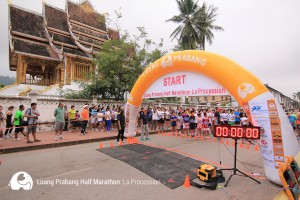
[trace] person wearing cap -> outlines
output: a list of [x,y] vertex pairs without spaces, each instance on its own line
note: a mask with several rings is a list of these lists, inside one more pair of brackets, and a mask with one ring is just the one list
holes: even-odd
[[87,132],[86,131],[87,126],[89,118],[89,110],[88,105],[84,105],[83,108],[82,113],[81,111],[82,120],[83,118],[82,124],[82,128],[81,133],[82,135],[86,135]]
[[59,139],[63,139],[62,131],[64,130],[65,122],[65,114],[64,105],[63,103],[59,103],[58,107],[55,109],[54,113],[55,119],[56,117],[55,126],[55,141],[57,141]]

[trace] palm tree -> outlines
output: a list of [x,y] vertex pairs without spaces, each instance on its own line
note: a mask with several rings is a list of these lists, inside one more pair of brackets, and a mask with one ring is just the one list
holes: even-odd
[[199,39],[196,26],[197,25],[196,18],[197,20],[196,14],[197,16],[198,4],[197,6],[198,1],[194,3],[194,0],[176,0],[177,4],[180,14],[178,15],[173,16],[172,18],[167,20],[166,22],[172,22],[181,24],[173,31],[173,33],[169,36],[173,38],[172,39],[172,40],[178,37],[179,36],[178,42],[178,46],[179,46],[184,49],[196,49],[197,45],[197,42]]
[[174,16],[165,22],[173,22],[181,24],[173,31],[170,37],[172,37],[172,40],[179,37],[178,42],[178,46],[184,49],[195,49],[199,48],[205,50],[205,41],[209,41],[207,42],[211,45],[214,37],[213,30],[222,31],[223,28],[214,24],[215,20],[217,8],[210,5],[208,8],[204,2],[200,8],[198,5],[198,1],[190,0],[176,0],[180,14]]
[[211,45],[213,41],[214,37],[213,31],[221,31],[225,30],[220,26],[216,25],[215,24],[217,13],[218,8],[211,5],[208,6],[208,8],[206,4],[205,1],[199,9],[197,16],[198,16],[198,21],[197,19],[198,24],[197,24],[199,35],[200,33],[200,37],[199,43],[200,49],[205,50],[205,45],[206,41]]

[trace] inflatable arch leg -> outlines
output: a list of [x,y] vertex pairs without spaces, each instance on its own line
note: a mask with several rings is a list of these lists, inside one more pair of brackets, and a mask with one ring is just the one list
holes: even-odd
[[136,131],[136,119],[139,108],[142,102],[143,96],[147,89],[160,77],[178,71],[187,71],[204,75],[216,81],[226,89],[238,102],[244,109],[251,121],[253,125],[263,127],[264,131],[261,135],[260,146],[260,150],[263,157],[265,173],[268,179],[274,183],[281,184],[278,174],[277,166],[279,162],[284,162],[284,155],[296,156],[299,151],[299,144],[286,115],[283,109],[264,85],[251,73],[236,63],[229,59],[219,55],[203,51],[193,50],[188,51],[174,52],[159,59],[146,68],[134,85],[126,105],[126,119],[129,123],[124,136],[134,136]]

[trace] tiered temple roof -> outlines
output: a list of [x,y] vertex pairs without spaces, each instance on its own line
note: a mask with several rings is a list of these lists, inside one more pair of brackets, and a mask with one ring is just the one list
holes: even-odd
[[[43,16],[35,13],[24,10],[14,6],[10,6],[10,46],[11,50],[10,55],[12,58],[12,52],[23,55],[29,55],[33,57],[51,60],[60,60],[56,52],[49,46],[48,41],[45,36],[45,33],[43,25]],[[10,70],[15,70],[17,62],[11,62]],[[11,59],[11,61],[15,61],[15,59]]]
[[9,6],[10,24],[10,70],[16,70],[17,60],[16,54],[20,54],[45,60],[62,61],[65,56],[73,57],[85,60],[92,61],[93,55],[94,54],[101,49],[102,44],[109,39],[119,39],[119,33],[111,29],[107,29],[105,22],[105,16],[96,12],[91,4],[87,0],[79,4],[77,4],[67,0],[65,10],[62,10],[43,3],[43,13],[41,14],[36,13],[11,5]]

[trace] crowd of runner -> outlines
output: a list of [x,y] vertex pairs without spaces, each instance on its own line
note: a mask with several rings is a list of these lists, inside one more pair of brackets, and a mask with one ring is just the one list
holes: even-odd
[[[204,109],[184,108],[179,106],[175,108],[154,107],[142,108],[138,114],[137,119],[137,128],[141,127],[141,140],[150,140],[149,135],[149,131],[171,131],[172,134],[179,133],[184,136],[189,135],[192,137],[201,137],[208,138],[213,132],[213,126],[216,124],[226,124],[247,126],[251,124],[245,112],[241,109],[225,109],[217,107]],[[79,111],[74,104],[69,108],[60,102],[54,112],[55,122],[55,141],[63,139],[62,131],[67,131],[72,132],[80,129],[82,135],[86,135],[89,129],[93,132],[110,132],[113,130],[118,130],[118,136],[117,141],[124,139],[125,121],[125,116],[123,106],[118,106],[84,105]],[[30,107],[26,109],[24,105],[20,105],[14,113],[14,106],[10,106],[5,114],[1,105],[0,108],[0,135],[3,135],[3,139],[13,138],[17,141],[20,141],[19,134],[23,134],[28,143],[39,142],[36,135],[38,120],[40,115],[36,103],[32,103]],[[298,139],[300,139],[300,112],[295,111],[287,113],[288,118],[295,132],[298,128]],[[32,132],[33,141],[28,138]],[[15,129],[13,137],[13,129]]]

